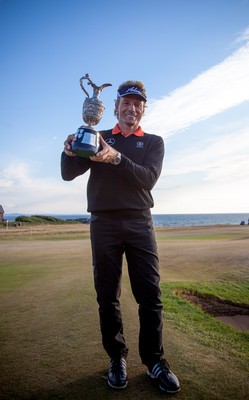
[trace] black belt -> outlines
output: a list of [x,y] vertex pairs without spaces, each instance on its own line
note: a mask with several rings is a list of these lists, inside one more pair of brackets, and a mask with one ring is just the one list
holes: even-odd
[[150,209],[142,210],[128,209],[124,209],[126,210],[113,210],[97,211],[91,212],[92,216],[97,216],[110,219],[134,219],[147,218],[151,218],[151,214]]

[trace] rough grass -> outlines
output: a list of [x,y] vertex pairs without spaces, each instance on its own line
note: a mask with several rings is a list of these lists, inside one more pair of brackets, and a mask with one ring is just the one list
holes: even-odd
[[[131,293],[126,267],[124,267],[122,302],[126,339],[130,349],[128,361],[129,384],[126,390],[118,393],[109,389],[104,378],[109,360],[102,349],[97,308],[92,280],[89,226],[54,226],[34,229],[33,233],[16,228],[13,232],[0,232],[1,312],[1,366],[1,399],[65,399],[70,400],[87,399],[161,399],[167,397],[158,392],[145,374],[146,370],[140,361],[137,348],[138,332],[137,307]],[[248,280],[248,247],[249,227],[220,227],[160,229],[156,231],[161,263],[161,280],[165,310],[164,317],[164,343],[166,356],[173,370],[180,378],[182,391],[174,397],[186,400],[226,400],[247,399],[249,390],[248,377],[248,333],[239,331],[205,314],[197,307],[185,301],[175,294],[175,289],[192,289],[248,303],[246,284]]]
[[204,294],[210,294],[227,299],[233,298],[235,302],[244,301],[249,303],[249,282],[240,282],[238,280],[236,285],[231,283],[217,282],[211,282],[199,284],[178,284],[166,283],[162,284],[164,307],[166,311],[166,319],[172,323],[176,329],[188,334],[191,333],[192,339],[201,344],[225,353],[229,355],[235,355],[238,362],[242,362],[243,368],[249,372],[249,367],[245,358],[245,354],[249,354],[249,333],[239,331],[227,325],[222,323],[207,313],[205,313],[197,306],[188,301],[186,301],[176,292],[180,290],[194,290]]

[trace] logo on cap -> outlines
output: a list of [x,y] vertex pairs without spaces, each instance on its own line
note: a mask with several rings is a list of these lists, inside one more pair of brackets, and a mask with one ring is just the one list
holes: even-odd
[[133,87],[127,89],[126,92],[128,94],[136,94],[140,95],[142,94],[140,90],[137,88],[133,86]]
[[131,86],[125,86],[122,88],[117,92],[117,98],[129,95],[137,95],[141,97],[146,101],[146,95],[142,93],[142,92],[138,87],[129,85]]

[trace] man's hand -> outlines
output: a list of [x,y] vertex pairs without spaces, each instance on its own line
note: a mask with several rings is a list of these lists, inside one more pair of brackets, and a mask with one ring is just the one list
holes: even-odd
[[99,141],[103,148],[102,150],[98,152],[95,156],[90,157],[91,160],[93,161],[100,162],[111,163],[117,155],[118,154],[117,150],[116,150],[107,144],[100,134],[99,139]]
[[74,134],[70,135],[69,135],[64,143],[64,152],[69,156],[75,156],[76,154],[71,151],[72,143],[73,142],[77,139],[76,138]]

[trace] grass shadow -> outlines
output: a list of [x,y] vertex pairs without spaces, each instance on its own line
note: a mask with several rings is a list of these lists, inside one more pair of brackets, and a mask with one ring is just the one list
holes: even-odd
[[104,400],[111,400],[115,399],[126,400],[135,400],[157,399],[161,399],[166,396],[159,391],[152,380],[145,373],[134,376],[129,380],[126,389],[122,390],[115,390],[109,387],[106,378],[106,370],[105,370],[84,377],[78,380],[68,383],[64,385],[62,384],[53,389],[45,389],[30,393],[16,393],[12,392],[6,393],[4,397],[1,396],[1,400],[93,400],[97,399]]

